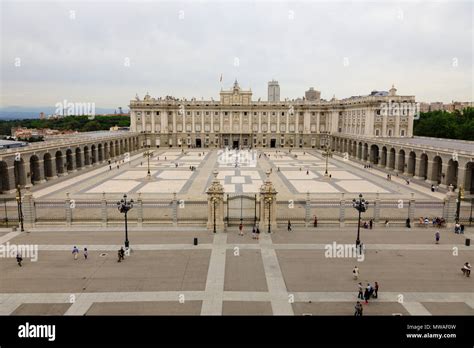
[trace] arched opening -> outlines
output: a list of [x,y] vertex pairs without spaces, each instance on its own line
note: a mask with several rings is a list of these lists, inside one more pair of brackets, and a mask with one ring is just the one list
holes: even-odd
[[465,191],[472,194],[474,193],[474,162],[468,162],[466,165],[466,173],[464,185]]
[[56,170],[57,175],[63,174],[64,172],[63,156],[61,151],[57,151],[55,154],[55,158]]
[[66,151],[66,167],[67,171],[73,171],[74,169],[73,156],[71,148]]
[[80,169],[82,166],[81,150],[80,148],[76,148],[75,150],[76,164],[76,169]]
[[32,184],[36,184],[36,183],[40,182],[41,178],[41,174],[40,170],[39,159],[36,155],[32,155],[30,158],[30,179]]
[[388,168],[391,169],[395,169],[395,157],[396,151],[393,147],[392,149],[391,147],[389,155]]
[[10,184],[9,179],[10,181],[8,170],[8,166],[6,162],[4,161],[0,161],[0,193],[2,193],[6,192],[10,190]]
[[101,145],[99,142],[98,147],[98,161],[101,162],[104,160],[103,151],[102,143]]
[[15,188],[16,187],[20,186],[22,187],[26,185],[26,177],[25,164],[22,158],[17,159],[19,160],[15,159],[14,164]]
[[370,152],[370,162],[376,165],[379,163],[379,150],[378,146],[374,144],[375,145],[371,145]]
[[386,167],[387,165],[387,148],[384,146],[382,149],[381,161],[381,165],[382,167]]
[[83,148],[84,164],[86,166],[90,165],[90,157],[89,150],[88,146],[86,146]]
[[115,156],[115,150],[114,143],[112,142],[110,142],[109,157],[110,158],[114,158]]
[[361,141],[358,145],[357,157],[359,160],[362,159],[362,145]]
[[407,174],[410,175],[414,176],[415,174],[416,157],[416,153],[412,151],[412,152],[409,153],[409,157],[407,167]]
[[97,161],[97,154],[96,147],[97,146],[93,145],[91,147],[91,164],[95,164]]
[[427,178],[428,159],[428,157],[427,155],[423,153],[420,157],[419,172],[419,177],[420,177],[426,180]]
[[363,147],[363,160],[366,161],[368,160],[368,145],[366,142]]
[[107,160],[110,158],[110,150],[109,145],[110,144],[106,143],[104,145],[104,159]]
[[116,139],[115,144],[115,150],[114,155],[115,153],[114,157],[120,155],[119,143]]
[[120,155],[121,154],[125,153],[124,152],[124,148],[123,139],[120,139],[119,146]]
[[53,166],[52,157],[50,153],[45,153],[43,159],[44,172],[45,174],[46,179],[51,178],[55,176],[55,174],[53,171]]
[[433,165],[431,178],[435,183],[440,184],[441,182],[442,176],[441,178],[442,170],[442,160],[440,156],[436,156],[433,160]]
[[398,158],[398,165],[396,169],[401,173],[403,173],[405,170],[405,152],[403,149],[399,151]]
[[446,185],[452,185],[456,188],[457,187],[458,171],[458,165],[459,167],[458,161],[454,161],[453,159],[450,159],[448,163],[447,173],[446,174],[447,176]]

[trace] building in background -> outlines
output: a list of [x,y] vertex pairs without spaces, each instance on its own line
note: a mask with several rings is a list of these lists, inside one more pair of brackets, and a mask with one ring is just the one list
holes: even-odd
[[273,80],[269,82],[268,83],[268,101],[271,102],[279,102],[280,100],[280,87],[278,81]]
[[305,92],[305,99],[308,101],[319,101],[320,99],[320,91],[314,90],[313,86],[312,88],[311,86],[310,89]]
[[361,96],[357,96],[339,100],[334,97],[329,101],[323,100],[309,101],[304,99],[288,100],[278,102],[260,101],[252,101],[252,90],[242,90],[236,81],[232,89],[220,91],[220,101],[208,100],[191,100],[168,97],[153,98],[147,94],[142,101],[138,96],[130,102],[131,131],[146,134],[146,145],[173,147],[265,147],[269,148],[282,147],[320,147],[326,139],[327,134],[370,137],[387,137],[391,138],[412,137],[414,116],[417,111],[414,96],[399,96],[393,86],[391,90]]

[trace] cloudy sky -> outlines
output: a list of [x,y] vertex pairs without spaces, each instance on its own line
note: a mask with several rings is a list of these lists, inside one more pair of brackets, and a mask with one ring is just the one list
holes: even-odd
[[97,107],[126,107],[137,92],[141,97],[148,91],[153,96],[173,95],[177,97],[218,99],[220,88],[229,88],[237,77],[242,88],[251,88],[255,98],[267,99],[267,82],[273,78],[279,81],[282,99],[300,97],[310,85],[321,91],[323,98],[341,98],[368,93],[373,90],[388,90],[393,82],[401,95],[416,95],[418,101],[473,101],[473,1],[404,1],[400,2],[362,1],[139,1],[16,1],[2,0],[1,5],[1,106],[53,106],[64,99],[75,102],[95,102]]

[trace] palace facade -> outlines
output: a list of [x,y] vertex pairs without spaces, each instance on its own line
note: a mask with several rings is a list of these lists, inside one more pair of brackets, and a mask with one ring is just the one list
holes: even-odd
[[145,134],[144,145],[155,147],[231,147],[235,148],[262,147],[272,148],[311,147],[319,147],[326,141],[327,135],[352,135],[356,137],[377,137],[390,138],[413,137],[413,121],[417,114],[417,110],[414,96],[399,96],[394,86],[387,92],[375,91],[368,95],[352,97],[340,100],[334,97],[328,101],[319,98],[319,93],[311,99],[302,98],[294,100],[270,101],[252,100],[252,90],[242,90],[236,80],[231,90],[221,90],[219,101],[210,100],[180,99],[168,96],[163,98],[153,98],[147,94],[142,101],[138,96],[130,102],[131,131]]

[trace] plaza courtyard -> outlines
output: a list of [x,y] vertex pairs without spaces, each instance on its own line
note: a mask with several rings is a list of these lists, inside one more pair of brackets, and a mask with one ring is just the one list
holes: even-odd
[[[324,216],[316,207],[310,213],[311,224],[295,224],[291,232],[287,231],[285,219],[272,227],[271,234],[262,229],[259,240],[252,239],[252,224],[244,223],[244,235],[240,237],[237,225],[229,225],[225,232],[214,233],[203,225],[137,224],[133,214],[129,225],[130,253],[123,262],[117,262],[117,251],[124,242],[123,220],[119,224],[103,226],[91,224],[38,224],[24,232],[3,228],[0,233],[0,244],[37,245],[39,252],[37,262],[25,257],[22,268],[17,265],[14,257],[0,258],[0,315],[9,315],[325,315],[353,315],[359,281],[365,286],[376,281],[380,284],[379,296],[364,306],[364,315],[474,315],[474,285],[471,278],[464,277],[460,269],[465,262],[473,262],[473,248],[465,245],[465,238],[472,238],[472,229],[467,225],[464,234],[455,234],[451,228],[440,228],[441,244],[434,244],[435,227],[415,224],[409,229],[402,224],[374,224],[374,229],[361,229],[361,240],[365,245],[364,260],[349,256],[328,258],[324,249],[333,243],[346,245],[355,243],[357,227],[353,220],[345,225],[320,223],[316,228],[312,222],[313,215]],[[341,199],[342,194],[350,201],[361,193],[371,203],[375,198],[396,201],[413,199],[437,204],[445,198],[446,192],[432,192],[426,184],[412,180],[408,185],[403,177],[394,176],[388,182],[386,172],[335,156],[328,161],[329,177],[325,176],[326,160],[319,151],[311,150],[278,151],[274,150],[256,151],[190,150],[156,149],[150,159],[150,177],[147,177],[148,162],[141,152],[100,167],[78,172],[32,188],[32,194],[36,202],[62,202],[60,207],[45,203],[42,212],[50,215],[63,208],[67,192],[70,199],[91,202],[105,197],[113,203],[111,209],[117,210],[115,202],[126,193],[131,198],[155,201],[172,198],[174,194],[185,203],[203,200],[207,209],[206,190],[212,184],[214,170],[227,195],[257,195],[268,173],[277,192],[279,201],[324,200]],[[419,211],[432,217],[441,215],[441,211],[425,208]],[[356,264],[360,270],[359,280],[352,279],[352,269]],[[70,254],[74,245],[81,251],[77,260]],[[383,215],[395,214],[395,208],[387,207]],[[363,214],[364,221],[373,217],[371,211]],[[89,250],[88,260],[83,258],[83,247]],[[190,209],[189,214],[202,214],[197,209]],[[149,214],[160,214],[159,210],[150,209]],[[101,208],[92,205],[90,212]]]

